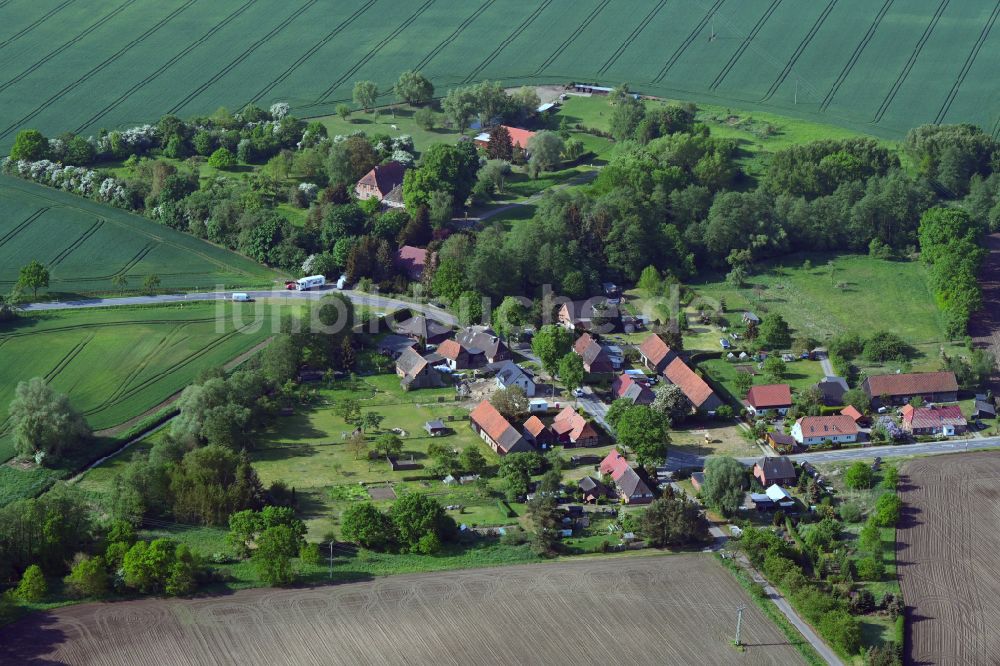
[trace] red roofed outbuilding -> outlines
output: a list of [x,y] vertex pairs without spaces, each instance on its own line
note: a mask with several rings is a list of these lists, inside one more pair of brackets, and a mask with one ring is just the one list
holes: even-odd
[[557,441],[567,446],[592,447],[598,444],[598,433],[588,421],[571,407],[566,406],[555,418],[551,427]]
[[656,334],[650,334],[639,347],[639,352],[643,360],[645,367],[651,371],[658,373],[662,373],[670,362],[676,357],[676,353]]

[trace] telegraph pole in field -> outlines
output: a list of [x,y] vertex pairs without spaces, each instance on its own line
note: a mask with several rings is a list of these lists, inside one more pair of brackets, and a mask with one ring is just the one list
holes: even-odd
[[329,577],[332,581],[333,575],[333,553],[334,543],[332,539],[329,544],[330,549],[329,564]]
[[740,606],[737,610],[738,615],[737,618],[737,623],[735,643],[736,646],[741,646],[741,632],[742,618],[743,612],[746,608],[746,606]]

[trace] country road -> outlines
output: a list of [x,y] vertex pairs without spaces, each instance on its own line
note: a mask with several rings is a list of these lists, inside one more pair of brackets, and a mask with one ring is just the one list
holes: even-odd
[[[389,310],[408,308],[447,325],[457,325],[457,318],[444,310],[427,304],[423,304],[351,290],[337,290],[332,288],[313,291],[269,290],[241,292],[257,300],[267,299],[274,300],[317,300],[328,294],[337,293],[344,294],[353,304]],[[26,304],[22,309],[29,312],[137,305],[149,305],[184,302],[229,300],[233,291],[225,292],[204,292],[111,298],[99,298]]]

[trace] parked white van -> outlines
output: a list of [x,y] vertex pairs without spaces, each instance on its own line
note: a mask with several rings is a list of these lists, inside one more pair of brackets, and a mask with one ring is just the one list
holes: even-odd
[[237,292],[232,294],[231,299],[234,302],[251,302],[254,300],[246,293]]

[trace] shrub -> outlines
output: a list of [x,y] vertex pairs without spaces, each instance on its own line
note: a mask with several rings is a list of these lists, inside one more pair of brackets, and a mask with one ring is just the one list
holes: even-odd
[[872,518],[874,524],[883,527],[891,527],[896,525],[899,519],[902,506],[902,502],[897,495],[890,493],[882,495],[878,498]]
[[33,564],[27,567],[18,585],[14,591],[13,595],[17,600],[28,603],[32,603],[40,601],[45,597],[48,591],[47,583],[41,569],[38,565]]
[[75,596],[82,597],[100,597],[108,592],[108,572],[102,557],[85,557],[79,560],[73,567],[70,574],[65,579],[66,585]]
[[236,164],[236,157],[229,150],[224,147],[221,147],[213,152],[208,159],[208,165],[214,168],[223,169],[231,167]]
[[850,466],[845,474],[844,482],[847,487],[855,490],[872,488],[873,476],[871,468],[866,462],[859,461],[854,463]]
[[869,556],[858,559],[855,563],[855,568],[858,576],[861,580],[870,581],[878,581],[884,576],[885,568],[880,556]]
[[300,560],[305,564],[314,565],[318,565],[321,561],[321,557],[319,544],[315,543],[306,543],[301,546],[299,553]]
[[841,504],[839,508],[839,514],[842,520],[849,523],[857,523],[861,521],[862,515],[861,508],[856,503],[848,502],[847,503]]

